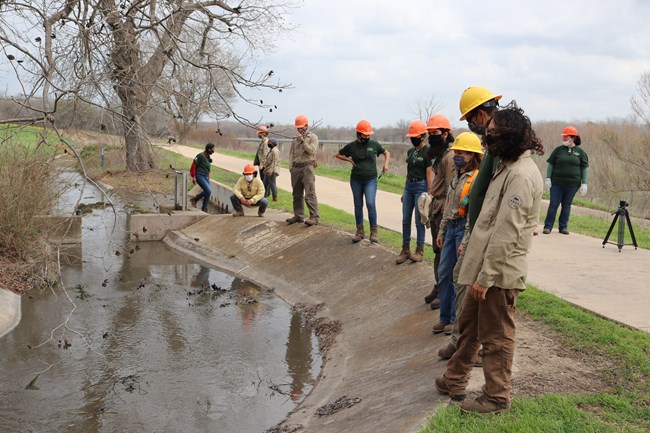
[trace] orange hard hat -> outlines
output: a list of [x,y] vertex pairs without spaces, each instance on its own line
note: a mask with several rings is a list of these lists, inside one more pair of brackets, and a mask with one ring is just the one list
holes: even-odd
[[572,126],[568,126],[566,127],[565,127],[562,133],[562,135],[569,136],[579,136],[578,130],[574,127]]
[[250,164],[249,164],[244,167],[244,169],[243,174],[246,175],[255,173],[255,171],[256,171],[254,166]]
[[424,122],[420,120],[415,120],[417,121],[414,121],[409,125],[408,130],[407,137],[417,137],[427,132],[427,126]]
[[448,118],[441,114],[435,114],[430,117],[427,123],[427,130],[444,129],[451,131],[451,126],[450,122]]
[[374,134],[374,130],[373,132],[370,122],[366,120],[362,120],[357,123],[356,130],[356,132],[366,135],[369,135]]
[[298,115],[295,120],[295,128],[302,128],[308,126],[309,122],[307,117],[306,116],[301,114],[302,115]]
[[268,133],[268,129],[267,126],[263,125],[260,125],[257,130],[257,133]]

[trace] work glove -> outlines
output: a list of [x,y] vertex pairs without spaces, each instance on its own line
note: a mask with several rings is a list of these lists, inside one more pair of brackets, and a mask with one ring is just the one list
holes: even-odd
[[548,192],[550,191],[552,183],[550,178],[545,178],[545,191]]
[[580,185],[579,192],[582,197],[583,196],[587,194],[588,188],[587,184],[584,183]]

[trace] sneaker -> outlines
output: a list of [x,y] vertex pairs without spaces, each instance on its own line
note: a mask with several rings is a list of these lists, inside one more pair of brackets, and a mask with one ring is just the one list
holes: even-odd
[[545,234],[549,234],[551,233],[551,229],[547,228],[544,228],[542,233]]
[[434,383],[437,390],[442,394],[450,396],[451,399],[457,401],[464,400],[466,396],[466,392],[464,390],[462,391],[452,392],[448,386],[447,382],[444,376],[435,379]]
[[451,343],[448,344],[448,345],[438,350],[438,353],[437,353],[439,357],[446,360],[451,358],[455,352],[456,350],[456,346]]
[[296,216],[286,219],[286,221],[289,225],[296,223],[301,223],[305,221],[303,219]]
[[304,221],[304,223],[305,225],[310,226],[314,226],[319,224],[319,220],[315,218],[310,218]]
[[235,217],[243,217],[245,215],[243,211],[236,211],[232,213],[232,216]]
[[564,235],[569,235],[569,231],[566,229],[562,229],[561,228],[560,233]]
[[450,325],[448,322],[438,322],[433,326],[432,331],[435,335],[436,334],[444,332],[445,328]]
[[511,407],[510,403],[498,403],[488,399],[485,395],[482,395],[477,398],[473,400],[469,400],[464,402],[461,406],[461,411],[465,413],[494,414],[509,411]]

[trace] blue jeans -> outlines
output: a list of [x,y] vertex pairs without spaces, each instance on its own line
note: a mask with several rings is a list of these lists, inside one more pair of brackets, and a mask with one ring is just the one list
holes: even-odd
[[350,179],[350,184],[353,196],[355,219],[356,225],[360,225],[363,224],[363,201],[365,196],[367,211],[368,209],[368,217],[371,227],[377,225],[376,199],[377,185],[377,179],[375,178],[363,180]]
[[403,216],[402,223],[403,245],[410,244],[411,236],[411,224],[414,208],[416,211],[415,221],[417,234],[417,246],[424,245],[425,241],[425,226],[420,222],[420,218],[417,214],[417,200],[420,194],[427,191],[427,184],[426,180],[411,182],[407,180],[405,186],[403,197],[402,210]]
[[558,207],[561,205],[561,209],[558,224],[559,230],[567,230],[571,209],[572,201],[580,186],[569,186],[554,184],[552,184],[550,191],[550,202],[544,224],[544,229],[552,229],[554,224]]
[[208,211],[208,205],[211,195],[211,190],[209,178],[207,174],[200,173],[196,172],[196,178],[197,184],[204,190],[195,197],[195,201],[198,202],[203,197],[203,201],[201,209],[204,211]]
[[443,246],[440,253],[441,257],[438,272],[439,281],[438,285],[440,304],[440,322],[445,323],[455,323],[456,319],[455,314],[456,310],[455,299],[455,285],[453,279],[453,271],[458,259],[458,249],[462,242],[466,223],[465,217],[449,221],[445,235]]
[[[261,198],[257,203],[251,204],[250,207],[254,207],[259,206],[258,214],[262,214],[265,212],[268,205],[268,200],[265,198]],[[241,212],[243,211],[243,206],[239,198],[233,194],[230,197],[231,203],[233,207],[234,211]]]

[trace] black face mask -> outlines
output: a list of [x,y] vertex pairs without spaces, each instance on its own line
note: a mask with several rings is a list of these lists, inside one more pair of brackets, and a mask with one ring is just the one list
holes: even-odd
[[418,147],[422,142],[422,138],[418,137],[411,137],[410,139],[412,144],[414,147]]
[[270,150],[271,149],[274,147],[271,143],[268,143],[267,146]]
[[484,135],[486,130],[486,128],[477,124],[473,122],[468,122],[468,127],[470,131],[478,135]]
[[357,138],[358,142],[364,145],[368,143],[370,139],[369,137],[365,138],[360,135],[362,134],[357,134]]
[[429,135],[428,140],[429,145],[433,147],[442,147],[443,145],[443,141],[442,134],[438,135]]

